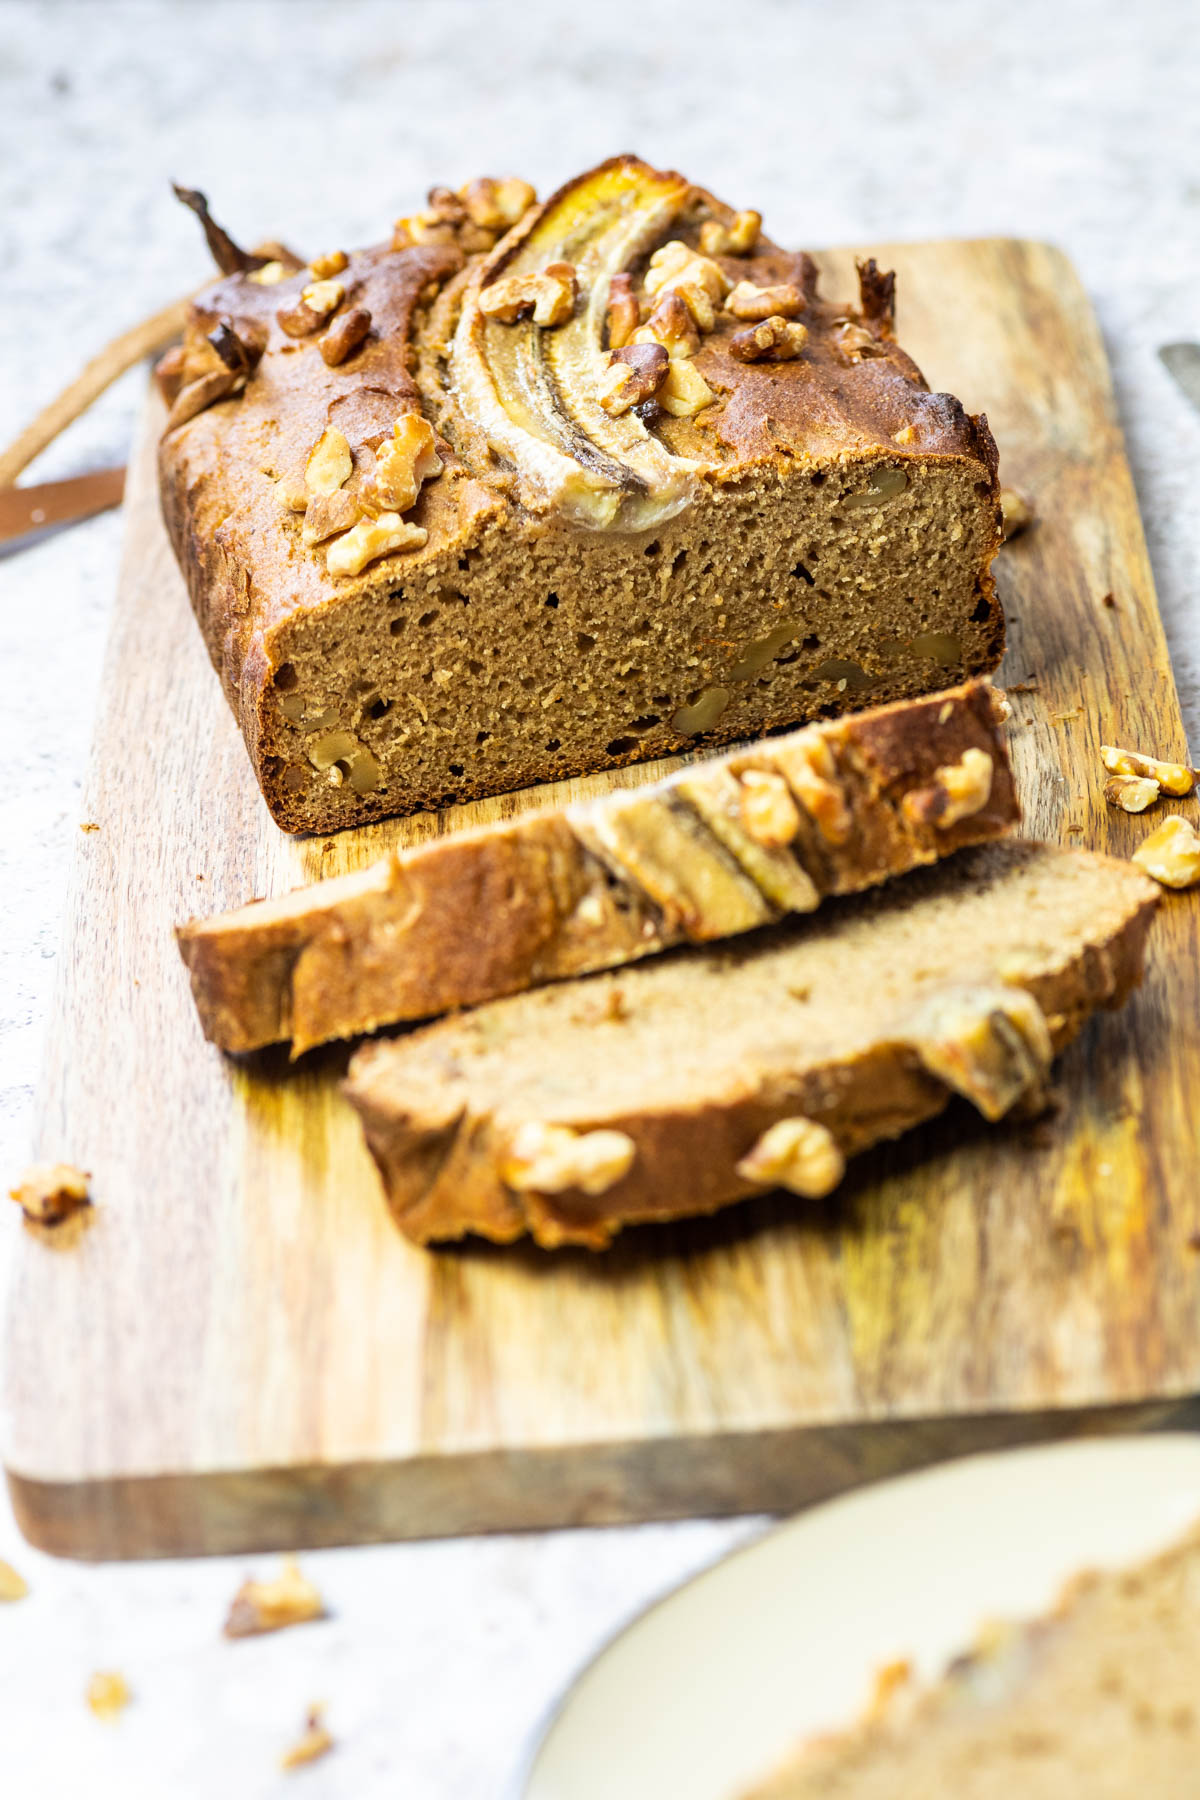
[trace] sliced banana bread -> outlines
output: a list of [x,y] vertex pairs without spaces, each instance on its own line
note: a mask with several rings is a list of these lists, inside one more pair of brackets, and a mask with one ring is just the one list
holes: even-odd
[[1200,1530],[1193,1530],[1182,1543],[1136,1569],[1077,1576],[1050,1615],[1024,1625],[1002,1623],[985,1627],[976,1646],[955,1661],[940,1684],[922,1693],[898,1676],[861,1726],[815,1743],[746,1800],[1028,1800],[1194,1800],[1200,1789],[1200,1717],[1194,1676],[1200,1656]]
[[239,1052],[290,1037],[294,1055],[324,1040],[470,1005],[547,981],[626,963],[684,941],[705,942],[813,909],[825,895],[857,891],[970,843],[998,836],[1019,817],[1000,722],[1002,702],[986,682],[850,716],[686,768],[663,782],[557,810],[534,812],[393,854],[367,870],[182,926],[177,935],[205,1031],[222,1048]]
[[185,342],[160,368],[170,412],[160,451],[163,511],[202,628],[274,817],[289,831],[324,830],[741,737],[943,687],[997,666],[1004,628],[988,567],[1000,540],[995,448],[985,422],[929,388],[893,336],[893,281],[867,262],[853,306],[820,297],[813,260],[772,245],[752,212],[736,213],[681,177],[622,156],[570,182],[540,206],[523,182],[476,182],[401,223],[392,244],[298,261],[245,256],[207,222],[227,276],[197,299]]
[[1043,845],[1010,842],[972,849],[855,899],[829,902],[818,918],[775,928],[736,945],[668,954],[633,967],[504,999],[357,1052],[346,1084],[399,1224],[418,1243],[475,1232],[504,1242],[528,1232],[540,1243],[604,1246],[623,1224],[707,1212],[771,1186],[817,1197],[836,1187],[848,1156],[938,1113],[958,1090],[991,1119],[1038,1094],[1051,1058],[1097,1006],[1118,1006],[1141,977],[1144,939],[1157,898],[1153,885],[1128,863]]

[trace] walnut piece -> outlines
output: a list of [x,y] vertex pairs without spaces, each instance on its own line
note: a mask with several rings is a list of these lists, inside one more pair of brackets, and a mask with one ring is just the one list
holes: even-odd
[[707,220],[701,225],[699,241],[701,250],[706,256],[727,255],[747,255],[755,248],[761,228],[762,220],[758,211],[746,210],[735,214],[729,226],[718,220]]
[[755,841],[767,848],[780,848],[793,841],[800,827],[800,816],[784,777],[770,771],[750,769],[743,772],[740,779],[739,811],[746,830]]
[[349,258],[343,250],[336,250],[312,259],[309,266],[315,280],[326,281],[341,273],[348,267]]
[[1107,802],[1120,808],[1128,813],[1135,814],[1143,812],[1160,797],[1161,790],[1158,781],[1146,777],[1130,775],[1114,775],[1105,783],[1104,794]]
[[609,366],[598,384],[599,402],[604,411],[615,418],[654,396],[667,372],[669,360],[667,350],[659,343],[635,343],[612,352]]
[[1143,777],[1155,781],[1164,792],[1176,797],[1183,797],[1192,793],[1200,776],[1200,772],[1185,765],[1168,762],[1109,745],[1102,745],[1100,754],[1105,770],[1114,775]]
[[633,290],[632,277],[626,273],[620,273],[611,278],[607,314],[609,348],[615,350],[629,343],[638,325],[640,315],[638,302]]
[[0,1558],[0,1603],[15,1602],[27,1596],[29,1592],[28,1584],[15,1568]]
[[856,363],[867,357],[886,354],[886,346],[860,321],[847,319],[834,322],[835,348],[844,360],[851,363]]
[[515,225],[536,202],[536,192],[532,185],[516,177],[496,178],[481,177],[470,182],[458,191],[467,215],[476,226],[493,233],[502,233]]
[[764,321],[775,315],[790,320],[806,307],[806,300],[802,289],[798,285],[788,283],[765,287],[759,287],[748,281],[743,280],[736,284],[726,301],[726,309],[736,317],[749,321]]
[[345,289],[343,284],[333,279],[324,279],[312,282],[302,290],[300,298],[301,304],[320,319],[325,319],[335,312],[345,298]]
[[392,439],[382,444],[376,453],[373,474],[363,489],[362,502],[365,511],[381,516],[385,513],[404,513],[415,504],[423,483],[441,476],[444,466],[437,452],[435,433],[420,411],[399,415],[394,424]]
[[372,562],[392,553],[420,548],[427,542],[428,534],[425,529],[402,520],[399,514],[393,511],[363,519],[332,544],[326,556],[326,566],[330,574],[336,577],[356,576]]
[[1013,488],[1001,488],[1000,496],[1002,540],[1007,542],[1032,526],[1036,518],[1034,508],[1028,499]]
[[16,1186],[10,1190],[10,1198],[20,1205],[27,1219],[43,1225],[57,1225],[72,1214],[91,1204],[88,1174],[71,1165],[60,1163],[34,1165],[25,1170]]
[[939,767],[930,786],[912,790],[903,797],[902,813],[911,824],[945,830],[982,810],[990,797],[994,773],[993,758],[981,749],[973,747],[966,750],[958,763]]
[[846,841],[851,828],[852,820],[843,789],[837,777],[836,763],[829,745],[819,732],[800,733],[793,745],[776,752],[776,759],[793,793],[815,822],[822,838],[831,845],[838,846]]
[[87,1704],[94,1714],[107,1722],[114,1721],[130,1702],[131,1694],[125,1679],[118,1671],[95,1672],[90,1678],[86,1690]]
[[280,1758],[280,1769],[287,1771],[309,1764],[328,1753],[334,1746],[334,1739],[322,1723],[324,1711],[323,1706],[315,1704],[307,1709],[304,1731],[301,1736]]
[[264,1633],[323,1618],[327,1612],[320,1591],[302,1573],[295,1557],[285,1557],[280,1575],[273,1581],[246,1580],[235,1595],[222,1631],[226,1637],[234,1638]]
[[632,342],[637,343],[657,343],[663,346],[671,357],[690,357],[699,349],[700,335],[688,306],[676,291],[669,290],[663,293],[645,324],[634,332]]
[[827,1127],[807,1117],[795,1116],[779,1120],[765,1131],[751,1149],[736,1165],[736,1173],[744,1179],[767,1186],[778,1186],[805,1198],[821,1198],[837,1186],[845,1173],[845,1161],[836,1141]]
[[1022,988],[999,983],[954,984],[928,993],[905,1017],[897,1035],[914,1049],[928,1073],[971,1101],[986,1119],[995,1122],[1019,1102],[1034,1106],[1044,1099],[1046,1079],[1053,1053],[1047,1022],[1034,997]]
[[530,1121],[514,1130],[501,1169],[501,1179],[516,1192],[555,1193],[574,1187],[592,1197],[606,1192],[630,1170],[637,1152],[633,1140],[623,1132],[605,1129],[579,1133],[569,1127]]
[[256,270],[249,272],[248,280],[258,285],[266,286],[275,285],[287,278],[292,271],[280,260],[272,259]]
[[793,360],[799,356],[807,343],[808,331],[804,324],[787,319],[780,315],[773,315],[734,334],[729,343],[730,353],[743,362],[778,361]]
[[301,539],[306,545],[313,546],[350,529],[360,517],[359,497],[342,487],[330,494],[312,494],[307,500]]
[[305,470],[305,487],[309,495],[329,495],[342,487],[353,471],[353,459],[347,439],[335,426],[326,428],[310,453]]
[[370,310],[355,306],[338,315],[317,342],[323,359],[328,366],[339,366],[361,347],[370,331],[372,320]]
[[679,240],[673,240],[651,255],[644,282],[645,292],[652,298],[674,290],[684,302],[701,332],[711,332],[716,322],[716,308],[732,286],[716,262],[693,251]]
[[1160,884],[1176,889],[1182,889],[1200,884],[1200,835],[1189,821],[1177,815],[1171,815],[1145,839],[1133,856],[1133,862]]
[[676,417],[691,417],[713,403],[716,397],[698,370],[686,359],[671,357],[666,374],[655,397],[665,411]]
[[574,266],[565,262],[554,262],[539,271],[505,277],[483,289],[479,297],[479,309],[486,316],[508,324],[530,317],[538,327],[552,328],[568,321],[574,313],[578,291]]

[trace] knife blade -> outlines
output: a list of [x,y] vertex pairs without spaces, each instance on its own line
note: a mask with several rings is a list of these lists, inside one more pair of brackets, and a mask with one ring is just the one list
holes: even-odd
[[30,534],[85,518],[122,503],[125,479],[125,467],[113,467],[58,481],[28,486],[0,488],[0,542],[6,543]]
[[1164,345],[1159,350],[1160,358],[1194,408],[1200,413],[1200,345],[1189,341]]

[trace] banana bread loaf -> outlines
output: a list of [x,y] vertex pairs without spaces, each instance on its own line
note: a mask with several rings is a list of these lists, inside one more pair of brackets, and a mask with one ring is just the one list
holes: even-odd
[[170,412],[160,449],[163,512],[203,631],[273,815],[288,831],[324,830],[762,732],[936,689],[996,667],[1004,629],[988,568],[1000,538],[995,448],[985,422],[929,388],[893,336],[893,281],[866,262],[854,306],[819,297],[813,261],[772,245],[753,212],[736,213],[682,178],[622,156],[570,182],[542,205],[516,180],[434,190],[428,210],[401,222],[391,244],[314,259],[246,257],[204,216],[226,276],[196,300],[185,342],[159,370]]
[[1131,864],[1045,845],[1009,842],[969,850],[856,899],[831,901],[816,918],[775,928],[734,945],[669,953],[631,968],[509,997],[357,1052],[346,1083],[399,1225],[418,1243],[476,1232],[502,1242],[530,1233],[539,1244],[605,1246],[623,1224],[703,1213],[777,1185],[814,1198],[836,1187],[848,1156],[938,1113],[958,1090],[991,1119],[1037,1096],[1051,1058],[1098,1005],[1118,1006],[1138,981],[1156,890]]
[[731,935],[814,907],[824,895],[853,892],[1009,828],[1019,817],[1000,722],[1001,700],[986,682],[940,695],[852,715],[692,766],[660,783],[459,833],[389,856],[369,869],[183,926],[177,935],[206,1035],[225,1050],[242,1051],[290,1037],[294,1056],[322,1041],[469,1005],[547,981],[629,962],[677,943]]

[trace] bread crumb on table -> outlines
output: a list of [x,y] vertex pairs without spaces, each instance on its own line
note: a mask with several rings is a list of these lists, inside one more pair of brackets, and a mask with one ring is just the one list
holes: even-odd
[[69,1164],[35,1164],[26,1169],[15,1186],[9,1190],[10,1198],[21,1206],[27,1220],[37,1224],[55,1226],[80,1209],[91,1205],[88,1174]]
[[124,1677],[117,1671],[103,1671],[93,1674],[88,1683],[86,1694],[87,1704],[95,1715],[106,1722],[115,1720],[129,1703],[132,1696]]

